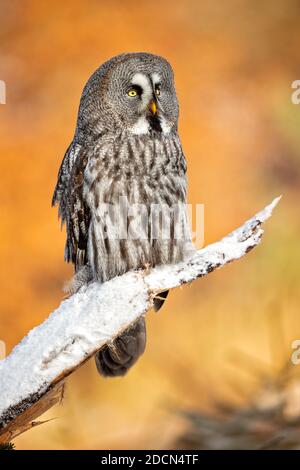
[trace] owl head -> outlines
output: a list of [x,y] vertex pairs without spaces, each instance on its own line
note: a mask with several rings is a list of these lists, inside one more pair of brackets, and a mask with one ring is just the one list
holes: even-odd
[[104,63],[89,79],[83,91],[80,104],[77,130],[82,134],[100,133],[111,130],[113,131],[124,130],[137,135],[151,134],[155,132],[167,134],[177,130],[178,112],[178,103],[174,83],[174,75],[170,64],[162,57],[147,53],[130,53],[117,56]]

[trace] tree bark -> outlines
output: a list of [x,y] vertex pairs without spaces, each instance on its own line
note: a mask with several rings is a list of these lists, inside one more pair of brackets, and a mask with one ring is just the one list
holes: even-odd
[[178,264],[162,266],[152,269],[126,273],[103,284],[92,283],[62,302],[58,308],[40,325],[33,329],[19,344],[6,359],[0,362],[0,443],[10,442],[15,436],[42,422],[33,421],[51,407],[62,400],[65,380],[69,375],[105,345],[110,343],[125,330],[132,325],[153,306],[153,300],[156,295],[165,290],[172,289],[206,275],[216,269],[245,255],[260,242],[263,232],[261,225],[270,217],[273,209],[281,198],[276,198],[272,203],[239,228],[221,240],[198,251],[189,259]]

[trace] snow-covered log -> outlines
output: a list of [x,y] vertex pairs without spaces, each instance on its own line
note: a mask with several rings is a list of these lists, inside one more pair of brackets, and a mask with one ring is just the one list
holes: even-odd
[[240,258],[260,242],[263,232],[261,225],[269,218],[280,198],[276,198],[272,203],[239,228],[221,240],[197,252],[187,261],[174,265],[169,265],[144,271],[130,272],[102,284],[92,283],[61,303],[59,307],[40,325],[35,328],[16,346],[8,357],[0,362],[0,442],[8,442],[19,434],[40,423],[33,421],[62,398],[65,378],[102,347],[110,342],[149,310],[153,304],[153,298],[161,292],[193,281],[228,263]]

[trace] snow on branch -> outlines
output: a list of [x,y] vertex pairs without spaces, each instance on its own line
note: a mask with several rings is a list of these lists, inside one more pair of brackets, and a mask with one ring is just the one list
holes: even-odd
[[22,432],[40,423],[33,420],[62,399],[64,379],[102,347],[110,342],[149,310],[152,306],[155,295],[167,289],[172,289],[206,275],[217,268],[242,257],[260,242],[263,232],[261,226],[271,215],[280,198],[276,198],[272,203],[239,228],[221,240],[197,252],[189,260],[177,264],[159,267],[146,271],[129,272],[102,284],[92,283],[61,303],[59,307],[40,325],[32,330],[28,334],[14,349],[8,357],[0,362],[0,442],[8,442]]

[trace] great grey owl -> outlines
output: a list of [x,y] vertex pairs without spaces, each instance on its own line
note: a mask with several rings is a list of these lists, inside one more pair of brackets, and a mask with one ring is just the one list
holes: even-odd
[[[84,88],[81,98],[75,135],[62,161],[53,198],[53,205],[59,203],[59,214],[67,230],[65,260],[74,264],[75,268],[73,291],[91,280],[105,281],[131,270],[181,261],[193,250],[187,218],[186,205],[186,163],[178,134],[178,103],[176,95],[172,68],[164,58],[147,53],[129,53],[113,57],[94,72]],[[146,338],[145,321],[142,317],[136,325],[96,354],[97,369],[103,376],[116,376],[125,374],[143,352],[145,348]],[[167,295],[165,291],[154,302],[154,308],[158,311]]]

